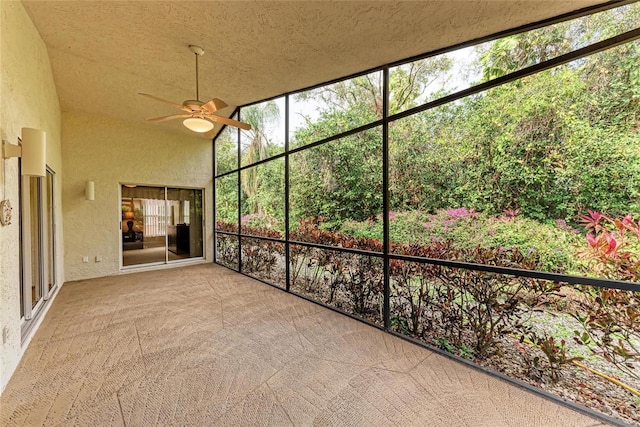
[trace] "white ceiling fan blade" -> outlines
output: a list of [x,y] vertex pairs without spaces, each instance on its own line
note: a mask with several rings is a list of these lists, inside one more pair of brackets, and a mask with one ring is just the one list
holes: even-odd
[[187,118],[193,116],[190,114],[175,114],[177,115],[172,115],[159,117],[147,119],[147,121],[154,122],[159,122],[180,118]]
[[217,98],[214,98],[202,105],[202,108],[209,112],[209,113],[213,113],[217,111],[226,107],[227,107],[227,104],[223,101]]
[[139,95],[147,97],[167,104],[172,105],[180,109],[183,109],[183,105],[170,101],[151,95],[143,93],[138,93]]
[[251,125],[250,125],[246,123],[223,117],[214,115],[207,115],[206,117],[213,121],[231,126],[237,127],[241,129],[247,130],[251,130]]

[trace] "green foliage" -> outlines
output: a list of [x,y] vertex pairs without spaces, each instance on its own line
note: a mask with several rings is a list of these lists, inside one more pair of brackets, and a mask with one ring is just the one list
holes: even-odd
[[[447,74],[451,69],[453,65],[453,60],[446,55],[442,55],[412,62],[390,69],[389,78],[389,114],[394,114],[416,106],[420,101],[424,102],[443,95],[442,87],[434,87],[439,81],[441,76]],[[433,93],[431,96],[424,98],[425,92],[429,90]]]
[[478,50],[483,71],[483,80],[490,80],[549,59],[556,57],[571,50],[572,40],[564,35],[569,26],[568,22],[556,25],[510,36],[496,41],[483,51],[481,46]]
[[435,339],[436,342],[439,348],[446,351],[450,353],[455,353],[456,351],[455,347],[449,343],[448,339],[440,337]]
[[460,113],[460,104],[446,104],[446,105],[391,123],[389,127],[389,193],[392,207],[396,210],[410,210],[414,209],[433,210],[459,204],[457,195],[453,190],[462,185],[467,168],[460,156],[460,150],[454,142],[457,138],[456,119]]
[[310,91],[297,94],[296,99],[304,101],[312,100],[320,114],[319,118],[315,121],[308,119],[305,127],[296,131],[290,143],[292,147],[297,147],[335,135],[382,118],[382,72],[374,73],[339,82]]
[[242,211],[243,215],[254,214],[265,216],[271,216],[277,218],[283,225],[284,221],[284,159],[277,159],[252,168],[252,179],[255,179],[254,186],[255,192],[246,193],[243,188],[242,201]]
[[250,229],[262,228],[270,230],[280,230],[282,234],[284,231],[284,224],[282,220],[273,216],[266,214],[249,214],[241,217],[241,225]]
[[382,166],[380,161],[382,144],[378,130],[370,130],[294,154],[291,158],[290,186],[291,220],[295,224],[300,218],[325,217],[328,227],[337,227],[346,219],[363,220],[381,210],[382,202]]
[[354,236],[346,234],[333,232],[321,228],[319,222],[313,219],[303,219],[299,221],[299,225],[290,231],[290,239],[296,241],[312,243],[316,243],[329,246],[337,246],[347,248],[359,249],[377,252],[382,252],[382,244],[380,239]]
[[[389,224],[392,242],[426,244],[438,240],[451,241],[456,249],[514,247],[539,258],[541,270],[583,274],[587,260],[575,258],[576,248],[586,243],[565,224],[576,224],[582,212],[595,209],[612,217],[640,213],[640,66],[640,44],[628,43],[568,64],[389,123],[389,205],[398,212]],[[376,216],[382,209],[382,128],[378,127],[290,155],[290,222],[294,227],[302,219],[323,217],[318,230],[336,231],[361,238],[382,239],[382,220]],[[491,78],[544,60],[635,27],[640,23],[640,4],[635,4],[597,15],[536,30],[483,45],[473,66],[484,71],[484,78]],[[292,136],[291,147],[297,147],[382,118],[382,73],[376,72],[295,95],[299,99],[316,103],[318,115]],[[284,161],[278,160],[242,171],[241,206],[234,205],[237,176],[218,181],[218,218],[230,222],[236,221],[238,207],[243,214],[260,214],[278,219],[271,228],[283,233],[284,213]],[[450,56],[439,56],[392,68],[389,77],[389,115],[445,94],[441,76],[456,70]],[[255,130],[243,135],[242,164],[248,164],[282,151],[270,138],[270,124],[279,113],[273,102],[267,102],[242,109],[242,118],[251,122]],[[233,164],[233,134],[221,138],[218,162]],[[447,214],[452,206],[466,206],[473,215],[451,218]],[[508,210],[521,212],[516,218],[506,218],[501,214]],[[554,221],[562,221],[566,228],[557,227]]]
[[[392,242],[400,244],[428,244],[434,241],[449,241],[455,249],[472,248],[478,246],[482,248],[516,248],[538,259],[540,268],[546,271],[561,272],[574,272],[581,267],[575,255],[576,251],[584,244],[584,240],[575,229],[570,228],[560,219],[556,225],[548,225],[520,216],[510,217],[506,215],[492,216],[476,212],[472,209],[458,208],[438,210],[435,214],[428,214],[420,211],[398,212],[390,212],[390,237]],[[362,237],[383,238],[380,225],[381,218],[360,222],[346,221],[340,229],[342,233]]]
[[[243,145],[241,156],[241,165],[244,166],[252,164],[268,157],[276,152],[281,150],[270,140],[266,130],[271,123],[278,120],[280,114],[278,105],[273,101],[266,102],[247,107],[242,110],[242,116],[243,120],[251,125],[251,130],[244,132],[242,140],[250,141],[247,145]],[[262,212],[258,197],[258,193],[262,193],[260,186],[264,187],[264,183],[259,175],[259,171],[267,170],[267,176],[269,175],[271,163],[264,166],[262,166],[245,169],[241,171],[241,182],[243,193],[245,196],[243,203],[246,208],[243,212],[252,213],[260,213]]]
[[237,172],[217,179],[216,180],[216,220],[231,223],[236,223],[236,227],[237,229],[238,213],[238,177]]
[[238,167],[238,131],[230,127],[226,127],[216,139],[215,142],[216,169],[215,171],[217,175],[231,171]]

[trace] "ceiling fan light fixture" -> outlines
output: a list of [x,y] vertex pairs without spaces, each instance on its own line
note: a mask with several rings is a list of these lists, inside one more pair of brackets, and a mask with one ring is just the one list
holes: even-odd
[[214,125],[213,123],[207,120],[201,118],[193,117],[192,118],[188,118],[183,121],[184,126],[191,130],[195,132],[202,133],[207,132],[213,129]]
[[154,122],[162,122],[179,118],[183,120],[183,125],[193,132],[201,133],[207,138],[211,136],[209,132],[214,129],[214,123],[217,123],[228,126],[233,126],[242,129],[251,130],[251,125],[233,119],[213,114],[217,111],[229,107],[225,102],[217,98],[213,98],[206,102],[199,101],[198,57],[204,55],[204,51],[200,46],[190,45],[189,49],[195,54],[196,100],[187,100],[180,104],[151,95],[143,93],[138,94],[173,106],[182,111],[183,113],[147,119],[147,121]]

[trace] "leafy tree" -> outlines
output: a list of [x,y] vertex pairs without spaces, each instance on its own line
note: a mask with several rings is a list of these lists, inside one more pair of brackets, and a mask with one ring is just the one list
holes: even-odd
[[[327,226],[338,226],[347,219],[362,220],[380,213],[382,208],[381,128],[377,128],[296,154],[292,158],[292,198],[296,200],[292,205],[294,218],[301,218],[323,216]],[[382,118],[382,104],[381,73],[374,73],[341,82],[297,96],[305,100],[312,99],[321,106],[319,119],[296,132],[294,140],[299,145],[318,140]],[[396,68],[390,74],[390,112],[398,112],[414,106],[424,97],[427,87],[435,85],[440,74],[447,71],[452,61],[444,56],[436,59],[424,60]]]
[[236,128],[226,127],[215,140],[215,161],[216,165],[215,170],[216,175],[231,171],[238,167],[238,133]]
[[235,173],[216,179],[216,220],[231,223],[237,223],[238,219],[238,210],[237,173]]
[[[389,194],[393,210],[434,212],[443,208],[465,206],[491,215],[520,208],[523,216],[550,224],[558,218],[575,221],[587,208],[617,215],[640,211],[640,66],[640,44],[634,42],[420,113],[389,123]],[[363,220],[381,213],[381,128],[354,135],[291,155],[291,219],[325,216],[325,226],[337,226],[347,220]],[[471,67],[480,68],[483,81],[553,57],[640,25],[640,3],[619,9],[509,37],[479,48],[477,60]],[[318,104],[318,116],[293,134],[291,147],[301,146],[380,119],[382,115],[382,72],[343,81],[295,96]],[[445,77],[454,71],[452,60],[445,55],[393,68],[389,75],[389,114],[400,112],[445,94]],[[281,212],[283,162],[270,162],[243,172],[243,213]],[[274,115],[269,102],[243,109],[242,117],[256,128],[248,137],[250,142],[243,150],[243,166],[267,157],[277,149],[263,131]]]
[[345,219],[363,220],[382,211],[382,166],[380,161],[382,154],[381,134],[378,128],[293,154],[291,158],[291,220],[294,225],[299,219],[322,216],[326,222],[325,226],[339,227]]

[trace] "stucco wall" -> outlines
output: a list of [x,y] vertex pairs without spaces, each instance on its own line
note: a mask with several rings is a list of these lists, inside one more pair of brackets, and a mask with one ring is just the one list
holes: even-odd
[[[56,210],[58,244],[56,248],[57,256],[57,284],[61,285],[64,277],[63,260],[61,201],[61,185],[62,169],[60,135],[60,108],[46,47],[40,36],[20,2],[0,1],[0,130],[2,138],[16,145],[23,126],[43,129],[47,135],[47,164],[55,172],[56,188],[54,199]],[[23,352],[21,345],[19,293],[19,193],[18,160],[14,158],[0,161],[0,199],[9,199],[13,206],[13,224],[0,227],[0,390],[4,389],[14,370]],[[2,332],[6,327],[6,343],[2,339]]]
[[[103,117],[66,112],[62,114],[63,159],[65,174],[63,184],[63,213],[65,224],[64,244],[65,248],[65,281],[76,280],[115,274],[119,272],[120,220],[119,184],[123,182],[151,185],[205,188],[205,220],[212,217],[212,189],[213,181],[211,141],[205,138],[166,132],[162,125],[154,125],[145,123],[133,124]],[[205,241],[206,259],[213,260],[213,231],[211,221],[205,221]],[[95,201],[85,200],[84,191],[86,181],[95,181]],[[102,262],[95,262],[96,255],[102,257]],[[89,257],[89,263],[83,263],[83,256]]]

